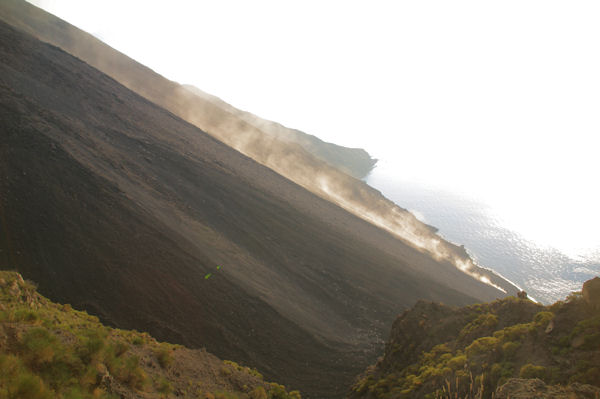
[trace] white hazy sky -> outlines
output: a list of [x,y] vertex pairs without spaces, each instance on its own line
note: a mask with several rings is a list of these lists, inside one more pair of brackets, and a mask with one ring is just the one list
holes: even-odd
[[35,4],[85,30],[170,79],[194,85],[238,107],[339,144],[364,148],[383,162],[382,166],[404,179],[416,179],[465,192],[491,203],[516,229],[527,230],[549,246],[569,240],[589,248],[600,248],[597,227],[600,223],[599,151],[600,129],[600,1],[509,0],[437,1],[282,1],[243,1],[31,0]]

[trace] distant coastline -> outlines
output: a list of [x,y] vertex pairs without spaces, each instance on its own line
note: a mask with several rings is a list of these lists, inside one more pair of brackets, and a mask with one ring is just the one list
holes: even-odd
[[373,170],[366,179],[367,183],[382,193],[391,200],[424,218],[423,222],[434,226],[439,229],[438,234],[446,240],[460,246],[464,246],[471,258],[481,267],[492,271],[528,292],[530,296],[545,304],[564,299],[570,292],[578,290],[582,283],[600,273],[600,259],[574,259],[553,248],[545,248],[526,239],[520,234],[501,225],[484,209],[484,205],[464,197],[457,193],[450,193],[421,182],[410,181],[394,176],[394,171],[382,164]]

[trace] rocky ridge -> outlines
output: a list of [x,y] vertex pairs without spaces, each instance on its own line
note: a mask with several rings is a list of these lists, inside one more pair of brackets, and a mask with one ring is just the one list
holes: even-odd
[[565,300],[546,306],[532,302],[523,295],[460,308],[452,307],[437,303],[421,301],[396,319],[387,343],[384,356],[358,379],[352,389],[350,398],[444,398],[448,397],[489,398],[550,398],[559,397],[594,398],[600,391],[600,312],[598,312],[596,290],[600,279],[596,278],[583,284],[583,292],[574,293]]

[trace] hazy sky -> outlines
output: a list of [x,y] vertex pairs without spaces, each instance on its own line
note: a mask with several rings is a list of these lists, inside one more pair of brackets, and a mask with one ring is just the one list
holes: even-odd
[[87,31],[172,80],[192,84],[243,109],[342,145],[362,147],[382,160],[382,167],[403,178],[420,180],[460,190],[490,202],[516,227],[537,229],[549,245],[567,239],[587,247],[599,247],[600,201],[599,172],[600,96],[600,1],[509,0],[495,1],[282,1],[128,1],[36,0],[31,2]]

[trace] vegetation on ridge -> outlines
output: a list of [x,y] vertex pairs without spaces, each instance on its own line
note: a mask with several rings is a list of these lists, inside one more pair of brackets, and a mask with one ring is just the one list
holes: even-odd
[[68,305],[55,304],[37,293],[34,284],[23,280],[19,273],[0,271],[0,399],[21,398],[25,399],[136,398],[167,398],[174,395],[185,398],[224,399],[301,399],[298,391],[287,392],[283,385],[265,382],[257,371],[230,361],[222,361],[202,350],[191,350],[178,345],[158,342],[146,333],[109,328],[101,324],[97,317],[73,309]]
[[459,309],[450,308],[440,304],[420,302],[396,321],[384,357],[361,377],[352,388],[351,398],[490,398],[498,388],[512,378],[539,379],[548,384],[582,383],[600,386],[600,313],[584,301],[580,293],[574,293],[565,300],[549,306],[542,306],[525,299],[510,297],[487,304],[479,304]]

